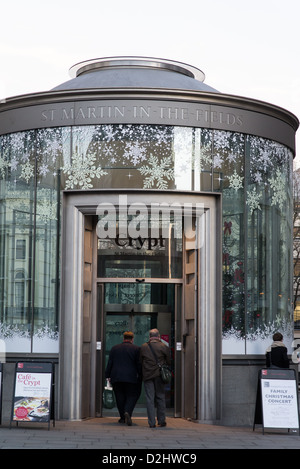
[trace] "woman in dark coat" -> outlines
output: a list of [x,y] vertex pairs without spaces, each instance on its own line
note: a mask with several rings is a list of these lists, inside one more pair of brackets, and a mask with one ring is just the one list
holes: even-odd
[[270,367],[289,368],[289,360],[287,354],[287,348],[283,342],[283,337],[281,333],[278,332],[273,335],[273,342],[266,351],[266,367]]

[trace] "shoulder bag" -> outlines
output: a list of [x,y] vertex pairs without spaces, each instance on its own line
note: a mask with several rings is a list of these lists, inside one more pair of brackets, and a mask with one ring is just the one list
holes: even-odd
[[151,351],[160,370],[160,374],[162,381],[166,384],[170,382],[172,377],[172,373],[170,369],[167,364],[160,364],[157,359],[156,355],[150,343],[148,343],[149,346]]

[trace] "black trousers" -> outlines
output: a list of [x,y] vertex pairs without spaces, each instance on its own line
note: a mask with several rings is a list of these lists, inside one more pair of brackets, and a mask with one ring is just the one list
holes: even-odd
[[116,400],[117,407],[120,415],[120,418],[124,419],[124,413],[127,412],[131,416],[141,392],[141,384],[137,383],[118,382],[113,383],[113,388]]

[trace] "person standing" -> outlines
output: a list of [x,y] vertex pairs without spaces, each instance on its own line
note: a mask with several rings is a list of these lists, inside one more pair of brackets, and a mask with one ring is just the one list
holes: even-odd
[[123,342],[117,345],[113,346],[110,352],[105,374],[106,379],[109,379],[112,385],[116,400],[116,404],[120,415],[119,423],[125,423],[130,426],[132,425],[132,415],[137,401],[141,392],[141,376],[140,353],[140,347],[134,344],[134,334],[130,330],[123,333]]
[[277,331],[273,336],[273,342],[266,351],[266,367],[270,367],[289,368],[289,360],[287,354],[287,348],[283,342],[283,335]]
[[[160,339],[160,335],[158,329],[152,329],[149,333],[149,341],[143,344],[140,351],[142,370],[147,409],[148,423],[151,428],[155,428],[155,405],[157,409],[157,421],[159,426],[166,426],[166,418],[165,411],[166,407],[165,400],[165,385],[160,376],[160,370],[157,364],[157,362],[161,364],[165,363],[169,366],[171,363],[169,349]],[[151,346],[156,356],[155,359],[150,347]]]

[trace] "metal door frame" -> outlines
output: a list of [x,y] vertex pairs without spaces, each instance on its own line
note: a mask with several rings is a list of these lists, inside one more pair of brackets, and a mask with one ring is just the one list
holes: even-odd
[[[128,205],[135,202],[143,203],[147,206],[149,202],[166,203],[194,204],[199,201],[205,208],[204,224],[205,230],[205,249],[201,249],[199,253],[197,293],[197,308],[195,312],[196,325],[195,334],[195,364],[197,373],[195,403],[195,419],[205,422],[220,420],[221,400],[221,333],[222,319],[221,315],[222,269],[222,255],[221,194],[211,193],[201,193],[135,190],[130,191],[98,190],[85,192],[78,190],[62,192],[62,257],[60,338],[59,417],[66,419],[82,419],[83,383],[82,357],[83,353],[83,287],[85,276],[83,261],[85,215],[96,215],[97,206],[102,202],[117,205],[121,193],[127,196]],[[97,349],[96,324],[96,293],[96,275],[93,271],[93,292],[91,306],[91,369],[95,371],[94,375],[96,380],[96,357]],[[185,320],[185,312],[182,311],[181,330],[184,334]],[[95,394],[92,397],[91,417],[95,410]],[[184,350],[182,350],[182,368],[184,371]],[[181,336],[178,346],[184,342]],[[181,416],[186,417],[184,407]],[[90,387],[96,389],[95,382]],[[160,283],[160,278],[153,280]],[[172,283],[177,283],[172,279]]]

